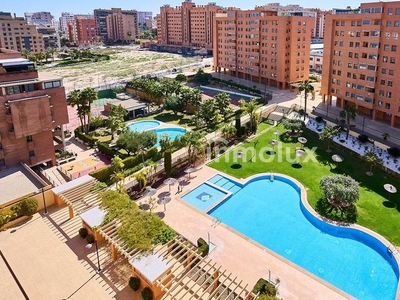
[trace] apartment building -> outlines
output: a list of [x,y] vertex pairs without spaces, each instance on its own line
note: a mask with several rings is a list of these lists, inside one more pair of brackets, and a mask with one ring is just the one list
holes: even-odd
[[215,14],[213,52],[214,67],[217,72],[222,72],[244,79],[283,89],[288,88],[291,83],[303,81],[309,77],[309,70],[311,30],[314,22],[313,18],[287,14],[280,17],[277,12],[266,10],[262,7],[257,7],[253,10],[232,10],[225,13],[219,13]]
[[130,41],[134,40],[139,37],[139,27],[138,12],[135,10],[123,10],[119,8],[113,8],[109,9],[94,9],[94,17],[96,25],[96,30],[98,38],[103,40],[120,41]]
[[60,37],[58,31],[56,28],[57,27],[49,26],[37,25],[37,29],[38,33],[42,34],[45,49],[54,48],[58,49],[59,47],[60,49]]
[[63,136],[63,125],[68,123],[67,103],[61,78],[41,79],[35,69],[34,63],[22,58],[20,53],[0,48],[0,116],[0,141],[0,169],[23,162],[31,166],[35,166],[45,162],[53,165],[56,163],[55,154],[56,149],[65,147]]
[[42,12],[36,12],[30,13],[28,12],[24,13],[25,18],[29,25],[37,25],[50,26],[54,25],[53,22],[54,18],[51,14],[50,12],[40,11]]
[[67,33],[68,31],[68,23],[74,22],[74,14],[72,13],[67,12],[63,12],[62,11],[61,16],[59,19],[59,23],[60,29],[63,33]]
[[76,45],[76,46],[81,45],[89,45],[95,43],[97,39],[96,26],[95,20],[93,16],[87,15],[75,15],[74,22],[68,23],[68,35],[70,43]]
[[32,50],[30,51],[35,52],[45,51],[43,36],[37,32],[36,25],[29,25],[25,19],[21,17],[12,16],[11,13],[5,12],[0,12],[0,48],[2,48],[19,51],[20,52],[24,49]]
[[150,19],[150,20],[153,19],[153,13],[150,11],[138,11],[138,19],[139,27],[143,29],[149,29],[153,28],[151,27],[146,26],[148,25],[147,20]]
[[225,12],[222,8],[214,3],[198,6],[189,0],[185,0],[182,5],[174,8],[164,4],[160,9],[160,13],[157,18],[158,50],[168,51],[189,54],[193,53],[193,49],[204,48],[211,54],[213,50],[213,27],[214,15],[218,12]]
[[333,14],[327,17],[325,31],[324,54],[323,58],[324,62],[321,91],[325,103],[332,104],[332,100],[336,98],[336,106],[343,108],[347,104],[355,106],[359,114],[378,120],[386,122],[392,126],[400,127],[400,87],[398,80],[400,73],[399,39],[400,29],[400,1],[394,2],[384,2],[362,3],[359,9],[349,9],[333,10]]

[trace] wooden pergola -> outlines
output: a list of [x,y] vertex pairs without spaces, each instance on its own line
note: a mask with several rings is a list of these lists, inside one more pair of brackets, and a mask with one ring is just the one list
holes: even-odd
[[[150,254],[155,255],[165,263],[168,267],[168,272],[164,272],[161,276],[156,279],[153,284],[161,291],[162,299],[174,299],[178,300],[183,299],[213,299],[248,300],[255,299],[256,295],[251,292],[252,287],[250,287],[231,273],[221,267],[207,257],[202,257],[197,251],[197,247],[182,236],[178,235],[175,239],[164,245],[157,245]],[[111,244],[113,260],[117,260],[117,252],[127,258],[130,262],[140,258],[149,254],[135,249],[128,249],[117,233],[120,223],[117,221],[113,221],[99,229],[99,233]]]

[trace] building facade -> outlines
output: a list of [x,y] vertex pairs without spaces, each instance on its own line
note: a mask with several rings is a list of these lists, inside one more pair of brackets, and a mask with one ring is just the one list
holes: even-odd
[[68,123],[67,105],[64,87],[60,78],[48,79],[40,79],[33,63],[21,57],[20,53],[0,48],[0,115],[4,116],[0,120],[0,168],[5,168],[23,162],[31,166],[35,166],[44,163],[56,164],[55,150],[65,147],[63,136],[63,125]]
[[76,46],[81,45],[90,45],[95,43],[97,39],[96,24],[93,16],[81,15],[75,15],[74,22],[68,23],[68,35],[70,43],[76,45]]
[[378,120],[386,122],[392,126],[400,127],[400,87],[398,80],[400,73],[400,58],[397,52],[400,51],[399,37],[400,33],[400,1],[394,2],[384,2],[362,3],[359,9],[352,9],[334,10],[333,14],[327,17],[326,22],[324,49],[324,62],[321,91],[325,103],[332,104],[332,99],[336,99],[336,106],[343,108],[347,105],[355,106],[359,114]]
[[66,12],[62,12],[59,22],[59,24],[61,32],[66,33],[68,33],[68,23],[74,22],[74,14],[72,13]]
[[215,15],[214,30],[213,53],[214,67],[217,72],[224,72],[237,77],[282,89],[288,88],[291,83],[303,81],[309,77],[309,65],[311,32],[314,22],[313,18],[300,16],[278,16],[277,11],[266,11],[260,6],[253,10],[232,10],[225,13],[219,13]]
[[139,28],[145,29],[149,29],[153,28],[151,27],[146,26],[148,25],[147,20],[150,19],[150,20],[153,19],[153,13],[150,11],[138,11],[138,18]]
[[60,47],[60,38],[58,32],[55,27],[47,26],[37,25],[37,29],[38,33],[42,34],[43,38],[44,44],[45,49],[54,48],[59,49]]
[[20,52],[24,49],[28,49],[35,53],[45,51],[45,48],[42,34],[38,33],[37,30],[36,25],[29,25],[25,19],[21,17],[11,16],[11,13],[0,12],[0,48],[19,51]]
[[94,17],[96,26],[96,30],[98,39],[102,40],[117,41],[130,41],[134,40],[139,37],[139,27],[138,12],[135,10],[123,10],[119,8],[114,8],[110,9],[94,9]]
[[191,54],[194,49],[206,49],[210,54],[213,50],[213,25],[214,15],[218,12],[225,12],[222,8],[214,3],[210,3],[206,5],[197,6],[189,0],[187,0],[180,6],[175,8],[165,5],[160,8],[160,13],[157,18],[157,28],[158,44],[159,50]]
[[53,24],[54,17],[52,16],[50,12],[48,12],[40,11],[42,12],[24,13],[26,21],[31,25],[35,25],[52,26]]

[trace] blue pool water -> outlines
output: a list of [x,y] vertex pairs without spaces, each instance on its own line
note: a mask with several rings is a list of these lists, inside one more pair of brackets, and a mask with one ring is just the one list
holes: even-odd
[[[375,238],[359,230],[334,226],[326,223],[316,218],[301,205],[298,185],[287,179],[276,175],[272,183],[267,176],[261,176],[249,181],[246,185],[236,184],[240,189],[210,211],[210,215],[219,219],[229,226],[282,256],[358,299],[395,299],[399,273],[398,266],[395,260],[384,245]],[[222,176],[218,175],[208,180],[217,185],[223,186],[233,181]]]
[[195,207],[200,210],[206,211],[227,195],[228,194],[206,183],[203,183],[196,188],[185,195],[181,199]]
[[159,126],[160,126],[161,123],[159,121],[147,120],[142,120],[144,121],[140,121],[132,123],[127,127],[132,131],[135,131],[140,132],[155,128]]
[[171,139],[172,140],[185,134],[186,130],[182,128],[174,128],[170,127],[172,128],[164,128],[152,130],[157,134],[157,142],[156,146],[159,147],[159,142],[163,135],[168,135]]

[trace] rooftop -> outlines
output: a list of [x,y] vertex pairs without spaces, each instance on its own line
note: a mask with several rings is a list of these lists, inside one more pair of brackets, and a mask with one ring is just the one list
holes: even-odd
[[41,183],[30,174],[23,166],[17,165],[0,172],[0,186],[3,187],[1,192],[0,205],[5,204],[15,199],[20,198],[32,193],[36,192],[43,187]]
[[131,265],[150,281],[154,283],[157,279],[169,269],[172,268],[168,262],[169,261],[159,254],[156,253],[145,256],[133,257],[129,262]]

